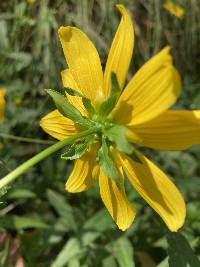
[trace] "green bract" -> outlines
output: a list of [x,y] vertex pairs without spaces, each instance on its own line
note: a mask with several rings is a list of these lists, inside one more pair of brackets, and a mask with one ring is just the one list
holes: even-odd
[[67,152],[63,153],[61,156],[62,159],[68,160],[72,160],[80,158],[89,148],[89,147],[96,139],[96,135],[92,134],[90,136],[89,134],[86,138],[71,145]]
[[98,113],[101,118],[106,118],[108,116],[115,106],[117,100],[119,96],[121,90],[120,89],[117,79],[116,74],[112,72],[111,75],[111,79],[112,83],[111,90],[109,97],[101,104],[98,110]]
[[117,185],[120,185],[118,173],[114,162],[112,158],[109,150],[110,146],[116,147],[119,151],[124,153],[133,155],[133,159],[138,162],[140,161],[135,153],[132,145],[128,141],[126,137],[127,128],[125,126],[114,124],[109,117],[109,116],[114,108],[121,91],[115,73],[112,73],[111,78],[112,83],[111,86],[111,90],[110,94],[107,99],[100,104],[96,111],[90,100],[75,90],[69,87],[65,88],[65,92],[71,96],[80,97],[84,106],[87,110],[89,119],[83,116],[82,115],[79,110],[72,105],[65,96],[55,91],[50,89],[46,91],[50,94],[54,101],[60,113],[66,117],[72,120],[76,123],[84,127],[91,129],[95,129],[96,134],[92,134],[77,142],[71,145],[67,151],[61,155],[61,158],[67,160],[72,160],[77,159],[84,155],[89,149],[91,144],[98,141],[100,143],[100,147],[98,151],[96,160],[102,169],[107,175],[107,176],[115,181]]
[[103,135],[102,140],[102,144],[99,150],[98,151],[97,157],[97,161],[100,166],[107,176],[115,181],[118,186],[119,186],[118,172],[117,171],[114,161],[113,161],[111,156],[109,152],[109,148],[105,138]]
[[59,112],[64,116],[70,119],[76,123],[84,127],[90,128],[91,127],[91,123],[90,122],[87,118],[83,117],[79,110],[72,105],[65,96],[58,92],[54,90],[50,89],[46,89],[46,92],[52,97]]

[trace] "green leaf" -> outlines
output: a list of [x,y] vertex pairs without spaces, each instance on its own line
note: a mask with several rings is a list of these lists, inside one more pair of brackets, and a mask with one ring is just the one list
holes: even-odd
[[113,179],[114,183],[115,181],[118,186],[119,186],[120,183],[116,167],[114,162],[111,157],[105,138],[103,136],[102,140],[102,144],[99,150],[98,151],[97,159],[98,163],[104,172],[109,178]]
[[156,267],[169,267],[168,258],[167,256],[163,261],[159,263]]
[[95,135],[91,135],[89,136],[88,136],[83,140],[75,143],[71,145],[67,152],[63,153],[61,156],[62,159],[68,160],[72,160],[80,158],[88,149],[90,145],[94,142],[96,138]]
[[124,237],[122,237],[118,239],[111,243],[107,246],[110,252],[115,255],[115,256],[120,267],[135,267],[135,265],[133,257],[133,247],[131,243],[128,238]]
[[64,247],[63,247],[53,263],[52,263],[50,267],[62,267],[69,263],[69,261],[76,257],[76,258],[79,257],[82,253],[82,249],[80,245],[79,240],[76,238],[71,238],[71,240],[70,238]]
[[117,78],[116,74],[113,71],[111,74],[111,79],[112,83],[110,95],[100,106],[98,111],[100,116],[103,117],[107,117],[113,109],[115,106],[117,100],[119,96],[121,90],[120,89]]
[[198,267],[200,266],[200,262],[198,258],[195,255],[187,240],[186,240],[184,236],[179,233],[168,233],[167,238],[168,243],[169,267]]
[[74,217],[74,213],[72,208],[67,202],[64,196],[50,189],[48,189],[47,192],[47,197],[49,202],[54,209],[61,218],[64,218],[65,225],[70,229],[76,229],[76,222]]
[[105,209],[103,209],[101,210],[93,215],[93,216],[86,221],[83,227],[84,231],[88,231],[91,230],[95,232],[99,232],[101,235],[101,233],[115,228],[115,226],[112,219],[108,216],[106,216],[107,212]]
[[95,110],[91,103],[90,99],[84,96],[77,91],[71,88],[67,87],[66,89],[65,87],[65,91],[70,95],[73,96],[77,96],[82,98],[82,102],[84,106],[89,113],[93,115],[94,113],[95,115]]
[[113,124],[111,127],[107,128],[104,129],[104,133],[106,137],[108,137],[109,140],[115,143],[118,150],[125,153],[130,154],[132,153],[134,149],[132,145],[128,142],[126,136],[127,128],[121,125],[119,125]]
[[47,224],[42,221],[41,220],[41,219],[34,217],[17,216],[13,215],[7,215],[3,217],[0,217],[0,227],[3,228],[7,229],[16,230],[31,228],[47,228],[48,226]]
[[103,262],[102,267],[117,267],[117,265],[113,256],[108,256],[110,257],[105,257],[107,258],[103,259],[102,264]]
[[6,197],[8,198],[6,199],[16,199],[31,198],[35,198],[36,196],[36,194],[31,191],[27,189],[17,188],[19,189],[14,189],[9,192]]
[[91,124],[89,120],[83,117],[79,110],[74,107],[67,99],[65,96],[54,90],[50,89],[46,89],[47,92],[53,99],[57,108],[62,115],[70,119],[76,123],[84,127],[90,128],[91,126]]

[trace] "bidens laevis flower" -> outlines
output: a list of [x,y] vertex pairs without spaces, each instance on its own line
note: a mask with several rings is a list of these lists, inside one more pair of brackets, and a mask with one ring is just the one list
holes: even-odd
[[4,115],[5,102],[5,99],[6,89],[2,88],[0,88],[0,123],[4,122],[3,121]]
[[[169,47],[165,48],[146,63],[135,75],[125,87],[125,81],[132,54],[134,43],[134,32],[131,19],[123,5],[116,5],[121,14],[122,18],[110,49],[105,69],[103,74],[99,56],[94,46],[87,36],[76,27],[61,27],[58,32],[68,67],[61,74],[64,86],[69,94],[67,98],[79,111],[86,118],[100,129],[92,138],[81,140],[71,146],[68,152],[62,155],[63,158],[76,159],[73,169],[66,183],[66,190],[73,193],[84,191],[92,185],[97,177],[99,180],[100,194],[103,201],[110,214],[120,229],[125,230],[131,225],[137,212],[127,198],[124,184],[125,174],[138,192],[145,200],[162,218],[171,231],[176,231],[183,225],[186,211],[184,201],[179,191],[168,177],[157,166],[135,149],[129,142],[161,150],[172,150],[183,149],[200,142],[200,111],[168,110],[175,102],[180,93],[180,80],[179,75],[172,64],[172,58],[169,52]],[[46,132],[57,139],[62,140],[81,131],[82,127],[70,119],[62,115],[62,108],[61,113],[57,110],[52,111],[41,120],[40,125]],[[127,140],[124,136],[124,129],[127,130]],[[116,87],[121,89],[118,95]]]

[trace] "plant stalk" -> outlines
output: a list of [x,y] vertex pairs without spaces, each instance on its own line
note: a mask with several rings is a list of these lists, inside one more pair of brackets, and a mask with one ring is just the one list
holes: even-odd
[[74,135],[69,137],[64,140],[60,141],[44,150],[33,157],[24,163],[22,164],[14,170],[0,180],[0,189],[5,186],[6,186],[12,182],[19,176],[25,172],[30,168],[42,160],[49,156],[55,152],[59,150],[68,144],[75,141],[80,138],[84,137],[92,133],[98,132],[97,131],[97,129],[90,129],[92,130],[87,130]]

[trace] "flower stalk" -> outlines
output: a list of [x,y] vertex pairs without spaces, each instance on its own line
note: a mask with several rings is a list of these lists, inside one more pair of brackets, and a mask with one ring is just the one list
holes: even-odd
[[38,163],[47,157],[64,147],[72,142],[76,141],[78,139],[82,138],[98,131],[97,130],[96,128],[92,128],[94,129],[87,130],[76,134],[69,137],[64,140],[58,142],[39,153],[24,163],[22,164],[14,170],[0,180],[0,189],[8,185],[13,182],[16,178],[25,172],[30,168]]

